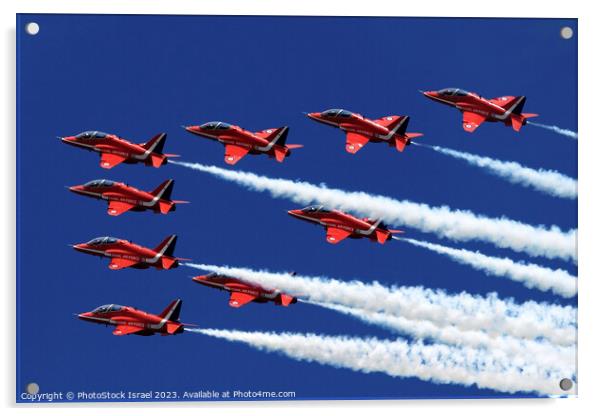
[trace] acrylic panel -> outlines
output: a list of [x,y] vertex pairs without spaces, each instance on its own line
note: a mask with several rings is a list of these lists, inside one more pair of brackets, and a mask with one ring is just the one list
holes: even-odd
[[577,395],[577,19],[96,15],[17,15],[17,402],[512,398]]

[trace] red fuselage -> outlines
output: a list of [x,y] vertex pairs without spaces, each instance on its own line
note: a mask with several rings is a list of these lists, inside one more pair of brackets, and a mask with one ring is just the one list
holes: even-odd
[[[85,321],[117,327],[113,333],[115,335],[127,335],[132,334],[146,336],[157,334],[166,335],[173,335],[182,333],[184,329],[184,325],[177,321],[177,315],[174,320],[170,320],[169,310],[161,316],[145,312],[129,306],[124,306],[113,304],[101,306],[92,311],[79,314],[78,318]],[[174,301],[170,306],[172,308],[179,308],[178,301]]]
[[373,220],[368,218],[360,219],[349,214],[339,211],[326,209],[321,206],[311,206],[306,208],[287,211],[291,216],[306,221],[323,226],[327,231],[327,242],[335,244],[346,238],[367,238],[373,241],[377,241],[382,244],[391,239],[393,234],[401,231],[389,229],[379,220]]
[[367,142],[380,143],[385,142],[401,151],[410,143],[412,138],[423,136],[421,133],[406,133],[406,129],[409,122],[409,117],[396,115],[388,116],[373,120],[365,117],[360,114],[341,109],[332,109],[321,112],[314,112],[306,115],[310,118],[324,124],[339,128],[347,133],[347,141],[346,150],[350,153],[357,153]]
[[185,202],[183,201],[173,201],[167,198],[162,198],[164,189],[170,189],[174,180],[169,180],[163,183],[156,191],[150,192],[143,191],[131,186],[118,182],[103,179],[99,179],[80,185],[69,187],[69,190],[77,194],[107,201],[109,207],[107,211],[109,215],[116,216],[130,210],[135,211],[141,211],[150,210],[156,213],[161,213],[166,214],[176,209],[176,202]]
[[91,255],[110,258],[109,269],[116,270],[128,267],[143,269],[151,267],[161,270],[171,269],[179,266],[178,258],[165,254],[167,248],[175,243],[175,236],[169,236],[161,245],[155,249],[144,247],[126,240],[109,237],[102,237],[96,238],[86,243],[75,244],[73,247],[77,251]]
[[288,127],[283,127],[254,132],[248,131],[238,126],[229,124],[224,122],[210,122],[200,125],[184,126],[184,128],[190,133],[217,141],[223,144],[226,148],[225,162],[232,165],[236,164],[240,159],[248,154],[265,154],[281,162],[291,154],[291,149],[302,147],[301,145],[286,145],[285,143],[288,132]]
[[233,307],[239,307],[250,302],[264,303],[269,302],[273,302],[277,305],[287,306],[297,302],[297,298],[274,289],[268,289],[258,285],[243,281],[243,280],[215,273],[199,276],[193,278],[194,281],[205,286],[227,291],[231,292],[229,305]]
[[71,145],[100,153],[101,157],[100,165],[102,168],[109,169],[121,163],[131,164],[138,163],[142,163],[148,166],[159,167],[167,163],[167,156],[176,156],[162,154],[161,151],[166,135],[162,133],[152,138],[149,142],[141,144],[133,143],[116,135],[97,131],[87,131],[74,136],[61,137],[62,142]]

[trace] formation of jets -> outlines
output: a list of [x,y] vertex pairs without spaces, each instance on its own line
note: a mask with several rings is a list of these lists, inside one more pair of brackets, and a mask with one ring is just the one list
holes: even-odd
[[[325,111],[305,113],[310,119],[342,130],[346,136],[346,152],[355,154],[369,143],[384,143],[400,152],[423,134],[407,132],[410,117],[406,115],[391,115],[373,119],[345,109],[330,109]],[[234,165],[247,155],[265,155],[281,163],[303,144],[287,144],[289,128],[285,126],[253,132],[223,121],[213,121],[197,125],[182,126],[189,133],[221,143],[225,149],[224,162],[229,165]],[[501,122],[518,132],[535,114],[522,112],[526,101],[524,96],[504,96],[492,99],[486,99],[475,93],[456,88],[446,88],[436,91],[422,92],[425,97],[456,108],[462,112],[464,130],[473,133],[483,122]],[[86,131],[73,136],[59,137],[63,143],[100,153],[100,168],[110,169],[120,164],[141,164],[158,168],[179,155],[163,153],[166,137],[165,133],[157,134],[145,143],[136,144],[117,135],[98,131]],[[129,211],[148,211],[165,214],[175,211],[176,205],[188,202],[170,199],[175,181],[169,178],[152,191],[144,191],[124,183],[106,179],[95,179],[84,184],[67,187],[73,193],[108,202],[107,215],[118,216]],[[100,237],[72,246],[76,251],[110,259],[109,269],[118,270],[126,268],[167,270],[176,268],[183,259],[174,255],[177,236],[172,234],[154,248],[145,247],[124,239]],[[81,320],[115,326],[114,335],[175,335],[183,332],[186,325],[178,321],[182,302],[178,299],[171,302],[161,314],[154,315],[129,306],[110,304],[77,315]],[[322,226],[326,231],[326,241],[331,244],[337,244],[346,239],[365,239],[384,244],[403,231],[391,229],[380,219],[358,218],[348,213],[320,205],[287,211],[292,217]],[[298,295],[285,293],[276,288],[265,287],[223,274],[212,273],[194,277],[192,281],[204,286],[229,292],[229,307],[239,308],[249,303],[273,303],[280,306],[288,306],[297,302]]]

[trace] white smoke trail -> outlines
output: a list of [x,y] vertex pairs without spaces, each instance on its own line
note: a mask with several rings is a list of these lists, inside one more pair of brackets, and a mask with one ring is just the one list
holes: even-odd
[[235,342],[241,342],[263,351],[281,353],[289,357],[300,361],[313,362],[365,373],[383,373],[395,377],[416,377],[425,381],[447,384],[451,383],[482,388],[487,388],[509,393],[522,392],[535,392],[543,395],[563,394],[558,383],[561,378],[573,376],[553,370],[543,369],[535,365],[528,359],[520,357],[509,359],[503,354],[492,351],[453,347],[438,344],[426,345],[420,342],[410,343],[400,340],[391,341],[372,338],[367,339],[310,334],[252,332],[212,329],[198,329],[190,331]]
[[577,278],[561,268],[556,270],[530,263],[518,263],[508,258],[491,257],[480,253],[462,249],[457,249],[427,242],[406,238],[395,238],[397,239],[447,256],[460,263],[469,265],[489,275],[503,277],[522,283],[529,288],[535,288],[544,291],[551,291],[561,296],[568,298],[576,296],[577,292]]
[[552,305],[530,301],[522,304],[517,304],[510,300],[499,299],[495,293],[483,297],[466,293],[450,295],[442,291],[436,291],[420,287],[386,287],[377,282],[367,283],[359,281],[344,281],[319,277],[295,276],[285,273],[275,273],[242,268],[224,267],[202,264],[184,263],[187,266],[233,276],[265,287],[276,288],[291,295],[300,296],[314,302],[333,304],[401,317],[411,320],[427,320],[439,327],[454,326],[463,331],[486,331],[491,337],[506,335],[519,338],[534,340],[547,339],[550,343],[560,346],[573,346],[576,341],[576,309],[569,306]]
[[554,125],[548,125],[535,122],[531,121],[527,121],[527,124],[553,131],[559,134],[572,138],[576,140],[578,139],[578,133],[568,129],[564,129]]
[[549,258],[576,259],[576,229],[564,232],[557,227],[533,226],[505,218],[490,218],[478,215],[466,210],[452,210],[446,206],[434,207],[405,200],[401,201],[386,197],[373,195],[362,192],[348,192],[308,183],[282,179],[275,179],[246,172],[228,170],[213,166],[174,161],[170,161],[171,163],[208,173],[225,180],[231,181],[257,191],[269,191],[273,197],[289,199],[297,203],[306,204],[318,202],[330,207],[355,212],[361,215],[381,218],[387,222],[416,228],[424,232],[430,232],[449,239],[462,241],[477,240],[493,243],[499,247],[525,252],[534,256],[544,256]]
[[482,156],[472,154],[438,146],[423,145],[423,147],[428,147],[442,154],[463,160],[474,166],[480,167],[495,175],[507,180],[512,183],[521,185],[525,187],[530,187],[538,191],[557,197],[573,199],[577,198],[577,180],[562,174],[554,170],[536,169],[525,167],[516,162],[503,161]]
[[440,327],[428,321],[415,321],[399,316],[392,316],[384,313],[368,311],[339,305],[306,301],[301,301],[335,311],[355,318],[364,322],[419,339],[430,339],[446,344],[459,347],[467,347],[481,349],[485,348],[491,351],[502,351],[510,357],[519,356],[528,357],[543,368],[556,369],[566,374],[574,371],[576,364],[576,347],[559,347],[547,343],[529,340],[522,340],[504,335],[492,337],[481,331],[464,331],[452,326]]

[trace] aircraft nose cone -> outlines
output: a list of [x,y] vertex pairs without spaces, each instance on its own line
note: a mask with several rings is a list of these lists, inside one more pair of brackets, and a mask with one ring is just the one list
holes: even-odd
[[211,286],[211,282],[209,276],[210,275],[201,275],[199,276],[193,277],[193,279],[192,280],[197,283],[207,286],[207,285]]
[[68,143],[74,142],[75,141],[75,137],[73,136],[68,136],[64,137],[56,136],[62,141]]
[[300,210],[294,209],[295,210],[291,210],[287,211],[288,214],[292,216],[296,216],[300,215]]
[[77,185],[69,187],[68,188],[69,190],[75,193],[79,193],[80,192],[85,188],[81,185]]
[[431,98],[436,96],[437,94],[437,92],[435,91],[421,91],[422,94],[427,97]]
[[79,319],[84,319],[84,320],[88,318],[92,317],[92,313],[90,312],[84,312],[86,313],[81,313],[77,315]]
[[306,115],[311,118],[318,118],[320,117],[320,113],[318,112],[309,112],[311,113],[307,113]]
[[86,245],[84,244],[76,244],[71,246],[73,247],[73,248],[78,251],[83,251]]

